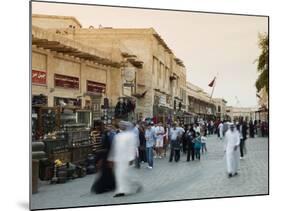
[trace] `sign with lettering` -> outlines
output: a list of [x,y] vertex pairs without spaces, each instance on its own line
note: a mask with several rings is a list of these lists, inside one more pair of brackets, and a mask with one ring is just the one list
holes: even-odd
[[68,88],[75,89],[79,89],[79,78],[77,77],[68,76],[64,75],[57,74],[56,73],[54,77],[55,87]]
[[166,105],[166,95],[161,95],[159,99],[159,104],[164,105]]
[[47,73],[45,71],[33,70],[32,71],[32,84],[45,85],[46,85],[47,81]]
[[94,93],[105,93],[106,91],[106,84],[92,81],[87,80],[87,92]]

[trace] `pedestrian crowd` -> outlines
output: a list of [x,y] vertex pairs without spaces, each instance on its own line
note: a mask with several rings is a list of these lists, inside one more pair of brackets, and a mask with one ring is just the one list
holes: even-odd
[[[202,155],[207,153],[208,135],[217,134],[219,140],[223,140],[227,172],[229,178],[238,175],[239,160],[244,158],[246,150],[245,143],[249,130],[249,137],[253,137],[258,134],[258,123],[262,129],[265,124],[260,122],[251,122],[247,123],[244,121],[233,123],[227,121],[217,122],[200,120],[194,124],[185,125],[182,127],[176,122],[164,125],[160,122],[156,124],[152,121],[140,121],[133,123],[126,121],[121,121],[117,124],[108,125],[102,133],[103,152],[99,159],[100,167],[99,175],[92,186],[91,191],[95,193],[100,193],[115,190],[114,197],[118,197],[139,192],[142,188],[141,183],[132,180],[131,174],[133,166],[140,169],[144,164],[151,171],[154,167],[154,159],[161,159],[167,157],[169,162],[179,162],[181,158],[181,154],[187,162],[196,160],[200,161]],[[265,135],[264,129],[261,135]]]

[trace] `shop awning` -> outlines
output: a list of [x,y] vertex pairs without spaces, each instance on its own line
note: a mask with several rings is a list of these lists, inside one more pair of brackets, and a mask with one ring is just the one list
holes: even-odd
[[32,45],[34,45],[40,48],[46,49],[71,56],[77,57],[78,58],[87,60],[92,61],[99,64],[113,67],[117,68],[121,67],[121,66],[120,62],[112,61],[110,57],[105,53],[96,49],[87,46],[81,43],[64,37],[57,34],[52,33],[38,27],[34,26],[32,26]]

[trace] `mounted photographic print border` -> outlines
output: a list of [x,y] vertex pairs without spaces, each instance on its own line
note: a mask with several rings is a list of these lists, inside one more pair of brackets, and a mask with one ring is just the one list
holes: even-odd
[[[216,57],[211,53],[224,45],[229,51],[229,45],[236,50],[235,42],[229,44],[228,40],[234,39],[231,34],[241,36],[241,42],[247,39],[248,31],[225,31],[225,39],[216,45],[207,45],[206,35],[204,29],[200,29],[207,16],[225,20],[225,26],[220,22],[222,28],[232,22],[227,22],[227,18],[241,18],[241,29],[256,27],[249,19],[258,19],[266,25],[264,34],[256,34],[256,38],[264,39],[269,53],[269,16],[151,8],[44,1],[30,1],[30,78],[32,78],[32,70],[46,70],[44,85],[30,83],[30,210],[36,210],[148,203],[269,195],[269,67],[267,66],[267,88],[258,86],[259,91],[254,94],[258,103],[257,107],[239,106],[240,98],[231,95],[220,96],[223,84],[232,82],[225,76],[223,71],[211,69],[208,73],[202,64],[202,80],[197,81],[195,76],[189,80],[189,71],[200,71],[195,60],[191,61],[182,52],[189,49],[180,33],[184,25],[177,25],[176,19],[182,24],[186,15],[197,17],[198,25],[194,24],[192,30],[198,30],[198,40],[194,41],[201,51],[205,43],[209,57]],[[150,127],[163,128],[165,132],[155,135],[155,146],[138,145],[137,160],[130,159],[130,166],[120,168],[129,174],[121,174],[117,169],[118,152],[116,143],[109,150],[102,141],[104,126],[107,134],[113,131],[123,132],[125,127],[131,127],[129,123],[137,125],[148,143]],[[238,176],[235,171],[229,179],[227,156],[224,152],[225,132],[220,133],[220,124],[221,120],[230,121],[242,127],[245,120],[248,128],[244,152],[246,156],[241,158]],[[54,14],[52,7],[41,13],[45,9],[35,9],[35,4],[56,5],[63,7],[77,7],[77,11],[81,10],[98,12],[120,10],[121,25],[113,18],[113,24],[109,25],[94,21],[99,19],[85,20],[66,12]],[[200,127],[200,138],[206,136],[205,148],[200,148],[199,154],[194,155],[196,143],[192,143],[192,150],[184,139],[188,124],[195,128]],[[79,87],[74,89],[57,88],[54,83],[56,74],[79,81]],[[106,186],[102,191],[94,185],[105,168],[110,168],[104,172],[115,178],[113,186],[112,179],[104,178],[108,183],[101,182],[100,186]],[[47,105],[32,105],[32,96],[47,96]],[[181,135],[181,141],[178,145],[173,143],[172,131],[174,122]],[[145,21],[148,14],[163,20],[156,27]],[[103,92],[88,91],[88,82],[103,85]],[[124,77],[126,68],[132,69],[135,76],[128,86]],[[241,64],[246,56],[245,50],[241,44]],[[204,52],[196,52],[195,44],[192,48],[195,55],[205,56]],[[218,61],[218,69],[223,60],[232,61],[227,56]],[[245,85],[246,77],[241,74],[241,86]],[[131,184],[126,184],[121,191],[117,188],[132,179]],[[173,30],[165,29],[166,25],[174,25]],[[67,99],[56,104],[55,98]],[[126,18],[131,16],[133,12],[139,19]],[[145,13],[142,21],[137,13]],[[196,59],[203,61],[210,61],[205,57]],[[258,81],[259,74],[251,75]],[[254,54],[251,58],[258,60],[258,55]],[[258,174],[261,168],[266,168],[262,174]],[[238,52],[228,52],[230,57]],[[251,65],[257,66],[257,61],[252,61]],[[80,106],[71,102],[76,99]],[[243,17],[248,17],[247,22],[242,21]],[[181,29],[178,34],[170,32]],[[171,21],[166,16],[175,16]],[[262,160],[261,164],[257,165],[258,158]],[[267,65],[269,64],[269,54],[267,54]],[[110,17],[116,17],[111,13],[107,13]],[[182,135],[179,128],[185,129]],[[171,150],[181,149],[170,154]],[[163,140],[159,142],[159,134]],[[105,147],[108,151],[103,155]],[[247,104],[243,97],[241,101]],[[230,162],[237,162],[230,158]],[[249,48],[250,53],[254,48]]]

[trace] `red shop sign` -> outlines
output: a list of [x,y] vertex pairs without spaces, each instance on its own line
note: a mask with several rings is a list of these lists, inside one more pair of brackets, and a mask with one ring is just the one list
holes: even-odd
[[32,71],[32,83],[35,84],[45,85],[47,81],[47,73],[43,71],[33,70]]
[[87,80],[87,92],[98,93],[105,93],[106,89],[106,84],[102,83],[100,83],[92,81]]
[[54,78],[55,86],[56,87],[68,88],[75,89],[79,89],[79,78],[75,77],[62,75],[58,74],[55,74]]

